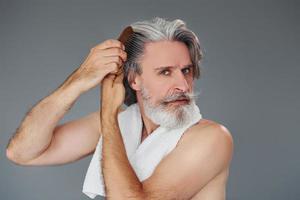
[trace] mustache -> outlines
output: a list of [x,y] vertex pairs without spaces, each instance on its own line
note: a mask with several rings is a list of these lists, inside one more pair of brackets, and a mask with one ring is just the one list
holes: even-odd
[[178,100],[187,100],[188,102],[192,100],[196,100],[199,97],[200,93],[190,92],[182,92],[178,93],[175,93],[166,97],[162,100],[165,103],[167,103]]

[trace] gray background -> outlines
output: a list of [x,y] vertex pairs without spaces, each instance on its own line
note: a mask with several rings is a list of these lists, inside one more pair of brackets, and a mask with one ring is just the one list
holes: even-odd
[[[13,164],[5,158],[5,146],[26,113],[34,104],[54,90],[80,65],[93,46],[109,38],[116,38],[121,30],[127,25],[135,21],[147,19],[157,16],[173,19],[182,18],[198,36],[205,52],[202,70],[202,78],[197,81],[197,88],[201,93],[198,104],[204,118],[214,120],[226,126],[233,135],[235,147],[227,189],[227,199],[237,200],[298,199],[300,195],[299,184],[300,173],[299,146],[299,96],[300,75],[299,62],[299,3],[295,1],[232,1],[165,1],[112,1],[108,2],[98,1],[1,1],[0,6],[0,89],[1,126],[0,143],[1,150],[0,161],[0,199],[46,200],[59,199],[90,199],[81,192],[84,178],[91,156],[67,165],[51,167],[21,167]],[[96,110],[99,105],[99,89],[96,87],[81,96],[60,123],[83,116]]]

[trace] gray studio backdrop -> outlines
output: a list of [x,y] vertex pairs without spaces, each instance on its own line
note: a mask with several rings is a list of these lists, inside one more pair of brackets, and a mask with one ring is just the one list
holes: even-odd
[[[197,102],[204,118],[217,121],[227,127],[233,135],[235,147],[227,189],[227,199],[234,200],[278,200],[294,200],[300,198],[299,181],[300,176],[299,141],[299,87],[300,83],[299,54],[299,3],[295,1],[214,1],[208,0],[186,1],[107,1],[15,1],[0,1],[0,99],[1,116],[0,151],[0,199],[7,200],[47,200],[60,199],[69,200],[90,199],[81,192],[84,178],[91,156],[67,165],[48,167],[23,167],[15,165],[6,158],[5,153],[6,144],[18,126],[25,114],[34,104],[54,90],[80,65],[93,46],[109,38],[116,38],[121,30],[127,25],[133,22],[158,16],[170,19],[181,18],[198,35],[205,53],[202,70],[202,78],[197,81],[197,89],[201,94]],[[79,118],[99,108],[99,87],[82,94],[60,123]]]

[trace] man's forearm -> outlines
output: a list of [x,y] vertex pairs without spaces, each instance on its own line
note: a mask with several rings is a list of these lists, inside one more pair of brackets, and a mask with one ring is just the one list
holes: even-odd
[[76,88],[74,84],[69,84],[67,80],[64,84],[63,84],[56,90],[48,96],[43,99],[32,108],[26,115],[20,125],[17,129],[15,135],[11,138],[7,147],[7,155],[13,160],[19,163],[24,163],[39,156],[48,146],[50,144],[55,127],[59,121],[70,108],[73,104],[80,94],[78,88]]
[[115,115],[110,117],[104,117],[101,124],[103,128],[102,131],[103,138],[102,169],[105,182],[106,195],[108,199],[143,199],[143,195],[142,184],[139,180],[129,162],[118,124],[117,118]]

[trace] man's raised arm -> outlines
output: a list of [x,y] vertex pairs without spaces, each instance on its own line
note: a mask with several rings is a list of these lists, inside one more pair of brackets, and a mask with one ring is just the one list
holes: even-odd
[[90,53],[80,67],[73,72],[61,86],[34,106],[26,115],[17,130],[15,134],[9,141],[6,152],[8,158],[15,163],[21,165],[43,165],[60,164],[73,161],[91,152],[95,147],[97,143],[97,139],[100,135],[100,118],[99,111],[91,114],[80,119],[72,121],[62,125],[57,126],[58,122],[72,106],[80,95],[99,84],[108,73],[117,73],[118,69],[122,62],[126,60],[126,55],[123,44],[116,40],[111,39],[103,42],[91,49]]

